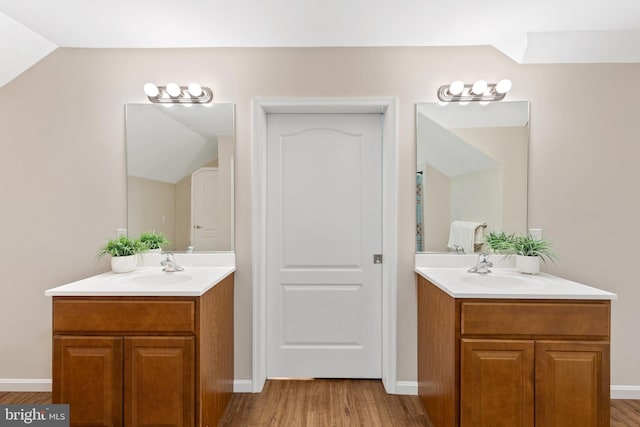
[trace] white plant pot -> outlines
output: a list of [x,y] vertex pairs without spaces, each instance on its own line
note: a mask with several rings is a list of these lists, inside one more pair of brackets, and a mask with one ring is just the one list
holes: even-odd
[[128,256],[112,257],[111,260],[111,268],[114,273],[125,273],[130,272],[135,270],[137,266],[137,259],[136,255],[132,255]]
[[528,274],[536,274],[540,272],[540,257],[536,256],[526,256],[516,255],[516,268],[518,272]]
[[162,249],[152,249],[141,252],[139,255],[140,259],[139,257],[138,265],[148,267],[160,266],[161,261],[163,260],[162,253]]

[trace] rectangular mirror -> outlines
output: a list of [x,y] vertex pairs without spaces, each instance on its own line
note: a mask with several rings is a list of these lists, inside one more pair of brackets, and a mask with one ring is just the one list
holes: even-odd
[[171,242],[162,249],[170,251],[234,251],[234,104],[182,105],[126,104],[126,123],[128,206],[127,224],[129,236],[136,237],[147,230],[164,233]]
[[469,233],[468,229],[456,229],[461,226],[475,228],[475,236],[468,237],[477,243],[469,247],[464,253],[480,251],[482,235],[492,231],[527,233],[527,190],[529,123],[529,102],[495,102],[484,105],[478,103],[462,104],[417,103],[416,117],[417,161],[416,186],[416,213],[417,219],[416,252],[461,252],[461,248],[455,243],[460,234]]

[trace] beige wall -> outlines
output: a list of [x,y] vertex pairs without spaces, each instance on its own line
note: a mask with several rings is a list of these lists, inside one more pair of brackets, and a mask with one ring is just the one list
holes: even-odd
[[176,195],[176,229],[175,250],[184,251],[191,245],[191,183],[192,179],[190,174],[183,179],[175,184]]
[[127,185],[128,197],[127,210],[128,214],[126,228],[127,226],[129,236],[136,237],[144,232],[153,231],[162,233],[169,239],[170,244],[165,246],[164,250],[173,250],[176,237],[176,188],[174,184],[132,176],[128,176]]
[[419,169],[423,171],[423,213],[424,235],[424,251],[429,252],[448,252],[448,244],[451,221],[451,190],[450,186],[451,182],[450,178],[429,164],[424,162]]
[[640,366],[637,362],[640,289],[632,251],[637,246],[640,211],[639,184],[640,132],[637,121],[639,85],[626,85],[622,95],[620,82],[633,82],[640,73],[640,65],[517,65],[490,47],[464,48],[172,49],[142,50],[132,49],[110,50],[58,49],[0,90],[0,218],[5,226],[0,253],[3,274],[0,304],[0,378],[46,378],[50,376],[50,300],[42,295],[45,289],[107,270],[106,261],[95,261],[96,250],[126,224],[126,181],[124,129],[124,103],[146,102],[142,89],[144,82],[197,81],[212,87],[216,101],[236,103],[236,249],[238,268],[236,279],[236,377],[243,380],[251,377],[251,127],[252,97],[335,97],[394,96],[398,98],[399,225],[398,316],[398,380],[416,380],[416,314],[413,266],[415,229],[415,102],[433,102],[439,85],[458,79],[469,82],[481,77],[491,82],[507,76],[515,85],[507,99],[531,101],[531,127],[529,189],[529,225],[543,228],[545,236],[555,241],[562,260],[550,272],[619,293],[620,299],[613,304],[612,384],[640,384]]
[[219,181],[219,195],[218,206],[220,222],[220,228],[221,244],[219,250],[233,251],[234,247],[232,240],[233,233],[231,231],[233,210],[232,203],[233,198],[231,192],[233,188],[232,182],[233,176],[232,164],[234,156],[234,141],[233,137],[228,136],[218,137],[218,159]]
[[506,179],[503,175],[503,167],[470,173],[450,178],[451,198],[451,210],[450,223],[454,220],[462,220],[485,223],[487,224],[487,231],[503,228],[503,206],[502,195],[503,183]]
[[519,127],[476,128],[454,129],[450,130],[455,134],[490,156],[502,165],[501,173],[502,177],[499,187],[488,184],[476,196],[499,199],[493,206],[502,206],[499,216],[499,221],[495,222],[487,217],[488,231],[501,230],[508,232],[526,233],[527,228],[526,220],[527,216],[527,161],[529,130],[529,126]]

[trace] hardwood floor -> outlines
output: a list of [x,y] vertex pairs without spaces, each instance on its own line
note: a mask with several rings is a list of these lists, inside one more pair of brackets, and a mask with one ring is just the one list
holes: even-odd
[[[425,412],[416,396],[387,395],[380,381],[370,380],[316,380],[314,381],[268,381],[263,392],[259,394],[243,393],[234,395],[219,425],[224,427],[293,426],[299,427],[306,426],[322,427],[327,426],[391,426],[404,427],[419,426],[432,427]],[[611,400],[611,427],[640,427],[640,400]],[[46,404],[51,402],[51,393],[30,393],[0,392],[0,404]]]
[[621,400],[617,399],[615,400],[611,400],[610,412],[610,418],[611,422],[610,427],[640,427],[640,400]]
[[261,394],[235,394],[232,399],[219,426],[229,427],[252,426],[364,426],[371,427],[404,426],[408,427],[419,426],[431,427],[426,413],[417,396],[407,396],[387,395],[380,380],[349,380],[277,381],[269,380]]
[[46,404],[51,403],[51,392],[0,392],[0,404]]

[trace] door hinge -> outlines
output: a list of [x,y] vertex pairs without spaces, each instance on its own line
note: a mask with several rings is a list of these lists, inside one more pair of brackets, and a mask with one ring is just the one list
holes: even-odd
[[373,263],[376,264],[382,264],[382,254],[374,254],[373,257]]

